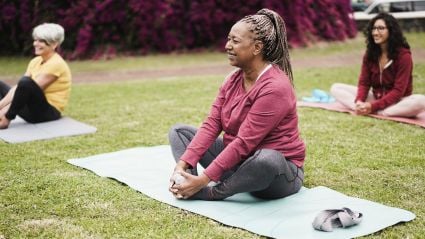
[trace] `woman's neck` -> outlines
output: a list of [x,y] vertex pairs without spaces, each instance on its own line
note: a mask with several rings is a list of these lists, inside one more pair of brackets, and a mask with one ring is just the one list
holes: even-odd
[[381,51],[381,57],[383,56],[387,56],[388,52],[388,47],[387,43],[384,43],[380,45]]
[[262,71],[266,68],[269,63],[264,61],[262,61],[257,64],[254,64],[253,66],[246,69],[243,69],[243,73],[244,81],[251,82],[255,82]]
[[256,64],[253,66],[247,69],[243,69],[243,86],[246,92],[250,91],[250,90],[254,85],[256,81],[259,77],[260,75],[266,68],[269,64],[268,62],[261,61],[263,62],[260,64]]
[[50,59],[55,53],[55,51],[51,52],[50,52],[46,54],[40,55],[42,57],[42,61],[43,63]]

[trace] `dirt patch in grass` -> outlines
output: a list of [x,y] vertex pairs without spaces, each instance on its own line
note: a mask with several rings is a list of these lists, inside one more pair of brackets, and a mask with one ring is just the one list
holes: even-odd
[[[96,72],[89,72],[73,73],[73,83],[107,82],[111,82],[133,80],[137,80],[152,79],[170,77],[193,76],[216,75],[225,76],[235,68],[226,63],[219,64],[215,63],[211,65],[196,66],[176,68],[164,68],[153,70],[116,70]],[[309,68],[320,68],[341,67],[355,65],[360,65],[363,52],[359,50],[358,52],[341,53],[337,55],[321,56],[298,58],[291,58],[293,70]],[[413,52],[413,61],[416,63],[425,62],[425,50],[420,49]],[[6,78],[5,81],[11,84],[17,80],[15,79]]]
[[[192,76],[217,75],[221,75],[224,77],[234,69],[233,67],[226,63],[220,64],[215,64],[210,66],[188,67],[164,69],[152,70],[111,71],[108,72],[84,73],[75,74],[73,78],[73,83],[101,82],[105,82],[129,80],[136,80],[151,79],[169,77]],[[354,65],[360,65],[363,52],[358,52],[354,53],[350,52],[351,53],[342,53],[337,55],[319,56],[304,58],[291,58],[293,70],[309,68],[319,68],[342,67]],[[413,57],[414,62],[425,62],[425,50],[414,51]]]
[[39,219],[27,220],[18,226],[20,229],[25,231],[28,233],[36,233],[34,234],[40,233],[44,231],[50,231],[54,233],[60,237],[63,236],[69,238],[77,237],[80,238],[99,238],[99,237],[91,235],[87,232],[81,227],[75,225],[65,221],[53,218],[46,219]]

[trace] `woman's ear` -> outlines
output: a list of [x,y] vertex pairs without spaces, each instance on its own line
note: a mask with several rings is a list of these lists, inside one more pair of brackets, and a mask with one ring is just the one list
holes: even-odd
[[50,46],[54,49],[52,50],[56,50],[59,45],[58,43],[51,43]]
[[262,41],[256,40],[255,39],[254,46],[254,50],[253,54],[256,55],[257,55],[261,54],[263,47],[264,46]]

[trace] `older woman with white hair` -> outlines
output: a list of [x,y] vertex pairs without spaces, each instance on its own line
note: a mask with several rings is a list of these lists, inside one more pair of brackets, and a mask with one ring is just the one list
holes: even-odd
[[16,86],[11,87],[0,81],[0,129],[4,129],[8,127],[11,121],[18,115],[26,121],[32,123],[36,123],[50,121],[59,119],[64,109],[68,102],[71,88],[71,73],[67,64],[64,60],[56,51],[64,39],[64,30],[62,26],[52,23],[45,23],[35,27],[32,34],[33,38],[33,44],[36,57],[29,62],[25,75],[21,78]]

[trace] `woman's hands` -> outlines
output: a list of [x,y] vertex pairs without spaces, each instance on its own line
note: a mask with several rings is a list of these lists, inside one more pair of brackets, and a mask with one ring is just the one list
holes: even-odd
[[169,190],[176,198],[181,199],[186,199],[190,197],[196,193],[208,184],[210,180],[204,173],[199,176],[193,175],[185,172],[185,170],[189,168],[189,166],[185,161],[180,160],[177,164],[170,180]]
[[366,115],[371,113],[372,111],[371,103],[369,102],[367,102],[357,101],[355,107],[356,105],[355,112],[356,114],[361,115]]
[[181,171],[185,172],[190,166],[188,163],[182,160],[179,160],[176,165],[174,169],[174,173],[179,172],[183,172]]

